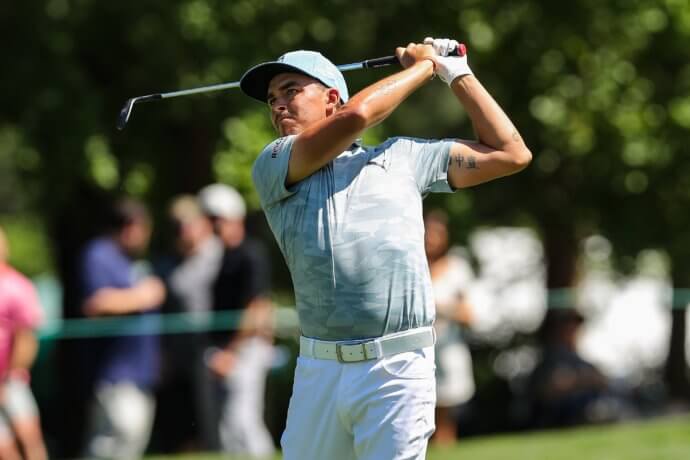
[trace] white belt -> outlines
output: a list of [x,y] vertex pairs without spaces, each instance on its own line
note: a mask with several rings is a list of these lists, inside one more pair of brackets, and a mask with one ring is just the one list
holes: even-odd
[[374,339],[351,341],[326,341],[300,336],[300,355],[318,359],[337,360],[342,363],[358,362],[367,360],[371,360],[404,352],[420,349],[434,345],[435,341],[435,335],[433,327],[423,327],[388,335]]

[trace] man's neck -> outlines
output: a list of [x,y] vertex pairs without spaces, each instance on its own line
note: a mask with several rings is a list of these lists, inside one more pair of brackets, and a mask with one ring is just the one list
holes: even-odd
[[122,254],[123,255],[129,259],[134,259],[133,255],[127,250],[126,245],[122,239],[118,234],[113,234],[109,236],[111,240],[117,248]]
[[202,237],[194,243],[194,245],[186,251],[184,255],[187,257],[193,256],[201,252],[212,242],[213,238],[213,234],[209,234]]

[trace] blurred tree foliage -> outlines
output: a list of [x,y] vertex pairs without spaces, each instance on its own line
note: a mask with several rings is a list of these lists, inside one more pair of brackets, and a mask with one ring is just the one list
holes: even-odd
[[[175,193],[194,191],[211,180],[223,180],[238,186],[255,209],[258,204],[248,175],[252,157],[273,135],[264,107],[233,90],[222,94],[187,97],[137,106],[125,132],[115,131],[115,116],[127,97],[238,79],[249,66],[296,48],[319,49],[339,64],[393,53],[394,47],[429,36],[454,36],[468,44],[472,68],[514,120],[534,154],[533,165],[519,175],[450,196],[430,198],[450,211],[458,238],[480,224],[524,224],[537,228],[545,242],[549,287],[568,287],[575,281],[579,240],[592,233],[603,233],[613,241],[621,266],[631,265],[638,251],[652,246],[668,251],[677,285],[690,287],[690,245],[687,240],[690,216],[690,158],[686,153],[690,138],[690,5],[687,0],[642,0],[549,2],[545,0],[477,0],[424,2],[409,0],[354,1],[336,0],[190,0],[106,2],[91,0],[4,2],[0,7],[0,36],[7,45],[0,118],[0,213],[36,212],[43,216],[56,244],[59,261],[70,255],[102,204],[99,196],[125,192],[141,197],[160,211]],[[471,125],[441,82],[435,80],[410,98],[369,139],[401,134],[428,137],[472,137]],[[393,71],[389,69],[348,73],[351,92]]]

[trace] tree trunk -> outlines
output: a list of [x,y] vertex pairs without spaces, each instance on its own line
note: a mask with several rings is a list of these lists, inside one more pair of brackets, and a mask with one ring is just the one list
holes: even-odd
[[688,401],[690,398],[690,383],[685,346],[686,336],[686,313],[687,299],[682,299],[677,288],[685,285],[684,280],[690,279],[690,276],[684,276],[683,270],[674,264],[673,283],[674,286],[672,318],[672,324],[669,351],[665,367],[665,379],[669,396],[674,401]]
[[574,233],[574,229],[559,225],[545,228],[543,243],[547,268],[547,287],[549,291],[549,308],[566,307],[573,307],[573,300],[571,291],[576,279],[578,243]]

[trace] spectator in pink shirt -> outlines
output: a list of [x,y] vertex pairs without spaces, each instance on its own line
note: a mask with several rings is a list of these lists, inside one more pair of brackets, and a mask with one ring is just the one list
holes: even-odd
[[0,227],[0,458],[4,460],[16,459],[39,460],[47,459],[47,454],[41,430],[37,406],[29,385],[30,376],[29,371],[38,351],[38,344],[34,331],[42,319],[42,312],[35,289],[28,279],[8,265],[8,246],[4,233]]

